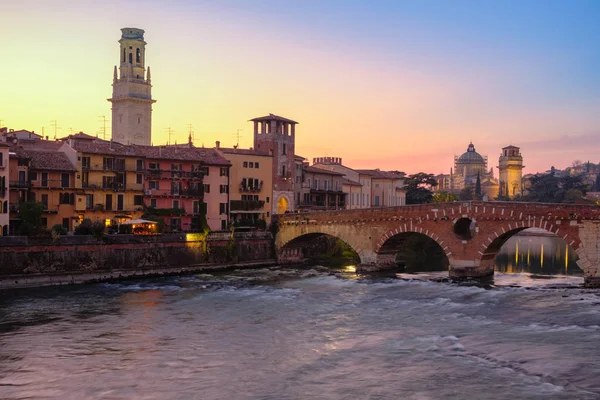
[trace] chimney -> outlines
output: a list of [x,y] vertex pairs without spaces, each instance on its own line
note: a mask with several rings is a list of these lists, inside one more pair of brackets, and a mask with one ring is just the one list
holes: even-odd
[[219,149],[220,147],[220,141],[216,141],[216,148]]

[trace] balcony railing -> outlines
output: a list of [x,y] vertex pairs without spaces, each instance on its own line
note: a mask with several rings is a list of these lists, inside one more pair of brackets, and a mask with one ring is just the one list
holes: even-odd
[[263,208],[265,203],[263,200],[230,200],[230,209],[233,213],[233,211],[250,211],[259,210]]
[[263,181],[259,181],[261,182],[257,186],[241,183],[240,184],[239,191],[243,193],[245,192],[249,192],[256,193],[261,191],[263,186]]
[[29,188],[31,187],[31,183],[26,181],[10,181],[10,187],[13,188]]
[[186,189],[178,190],[168,189],[164,190],[156,189],[146,189],[143,193],[147,196],[160,196],[175,197],[182,196],[197,197],[201,197],[204,195],[204,191],[203,187],[198,189]]

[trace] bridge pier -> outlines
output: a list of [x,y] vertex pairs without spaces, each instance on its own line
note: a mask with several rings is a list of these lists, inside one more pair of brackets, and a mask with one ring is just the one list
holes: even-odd
[[485,263],[482,265],[479,261],[469,260],[461,260],[451,259],[449,267],[449,274],[450,278],[473,278],[486,277],[493,276],[494,270],[493,263]]
[[397,265],[395,261],[396,259],[396,253],[384,254],[380,254],[370,251],[364,251],[359,254],[361,262],[356,268],[357,272],[372,272],[386,270],[395,268]]
[[301,248],[291,248],[287,249],[280,249],[277,255],[277,260],[278,264],[283,265],[298,264],[302,264],[305,260],[303,252]]

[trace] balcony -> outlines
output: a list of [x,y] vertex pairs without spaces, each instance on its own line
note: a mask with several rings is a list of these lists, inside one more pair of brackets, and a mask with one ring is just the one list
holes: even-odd
[[175,190],[171,189],[164,190],[154,189],[148,189],[144,191],[145,196],[168,197],[179,197],[183,196],[192,197],[197,197],[201,198],[204,194],[203,188],[195,189],[190,189]]
[[10,181],[10,183],[9,183],[11,188],[24,189],[28,189],[31,187],[31,183],[26,181]]
[[237,211],[250,211],[261,210],[264,206],[265,202],[262,200],[230,200],[230,209],[232,212]]
[[261,182],[256,186],[247,184],[249,183],[244,184],[243,180],[240,184],[239,191],[242,193],[256,193],[261,192],[263,185],[263,181],[259,181]]

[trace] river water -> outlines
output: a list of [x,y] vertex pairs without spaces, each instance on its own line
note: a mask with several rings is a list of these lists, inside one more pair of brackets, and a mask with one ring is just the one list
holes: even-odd
[[[350,268],[332,269],[316,266],[300,269],[269,268],[92,285],[0,292],[0,399],[428,399],[600,399],[600,293],[581,288],[582,279],[563,259],[553,260],[554,276],[546,260],[541,274],[534,259],[539,252],[530,244],[529,260],[511,246],[499,258],[494,280],[483,284],[436,282],[448,272],[402,275],[358,276]],[[557,252],[546,245],[546,255]]]

